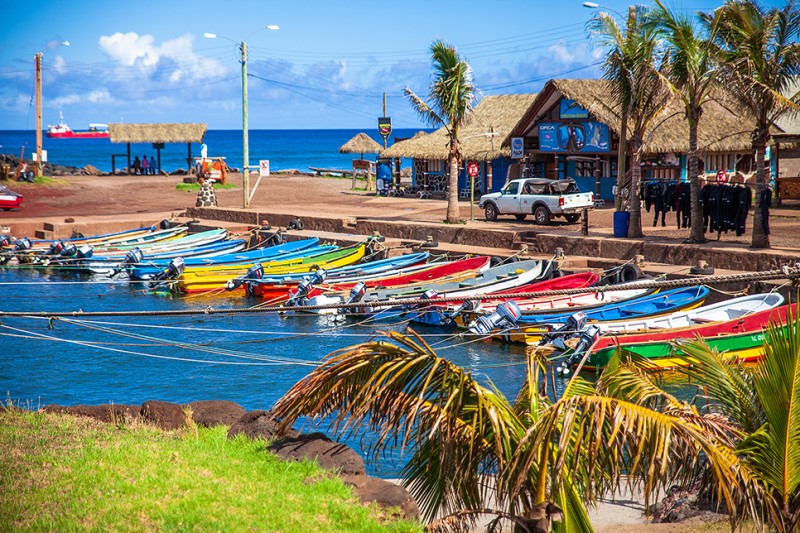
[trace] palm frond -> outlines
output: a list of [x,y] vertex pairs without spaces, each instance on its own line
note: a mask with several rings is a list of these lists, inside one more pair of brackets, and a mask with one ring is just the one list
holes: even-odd
[[422,119],[425,122],[433,126],[441,126],[445,124],[442,118],[423,100],[410,89],[407,86],[404,91],[411,102],[413,108]]

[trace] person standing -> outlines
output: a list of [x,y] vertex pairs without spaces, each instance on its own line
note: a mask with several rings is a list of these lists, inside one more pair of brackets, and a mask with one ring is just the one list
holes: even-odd
[[149,163],[148,159],[146,155],[143,155],[142,158],[141,167],[142,171],[142,175],[148,175],[149,173]]
[[158,170],[157,167],[156,162],[153,156],[152,155],[150,156],[149,165],[150,171],[152,175],[156,175]]

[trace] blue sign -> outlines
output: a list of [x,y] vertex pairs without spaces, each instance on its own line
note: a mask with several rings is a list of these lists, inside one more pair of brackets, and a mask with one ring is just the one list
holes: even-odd
[[583,108],[573,100],[565,98],[560,99],[560,112],[559,117],[562,119],[573,119],[588,118],[588,110]]
[[539,148],[541,152],[553,152],[570,153],[589,152],[609,152],[609,133],[607,124],[592,122],[570,121],[572,122],[543,122],[538,124],[539,136]]

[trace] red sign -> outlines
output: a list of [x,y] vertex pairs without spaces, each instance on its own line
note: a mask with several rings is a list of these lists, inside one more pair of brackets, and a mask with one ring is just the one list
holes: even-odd
[[475,177],[478,175],[479,171],[479,167],[477,163],[473,162],[470,162],[467,168],[468,175],[471,177]]

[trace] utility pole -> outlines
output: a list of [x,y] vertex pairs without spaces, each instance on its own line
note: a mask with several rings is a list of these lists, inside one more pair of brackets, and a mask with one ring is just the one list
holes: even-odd
[[243,207],[248,208],[250,203],[249,192],[249,146],[248,123],[248,106],[247,83],[247,46],[245,41],[241,41],[242,84],[243,144]]
[[35,82],[36,104],[36,161],[35,163],[36,177],[42,176],[42,87],[42,58],[43,54],[40,52],[35,54]]
[[[386,117],[386,94],[384,91],[383,96],[383,109],[382,107],[383,113],[382,117]],[[384,149],[388,148],[387,147],[387,137],[383,135],[383,141]]]

